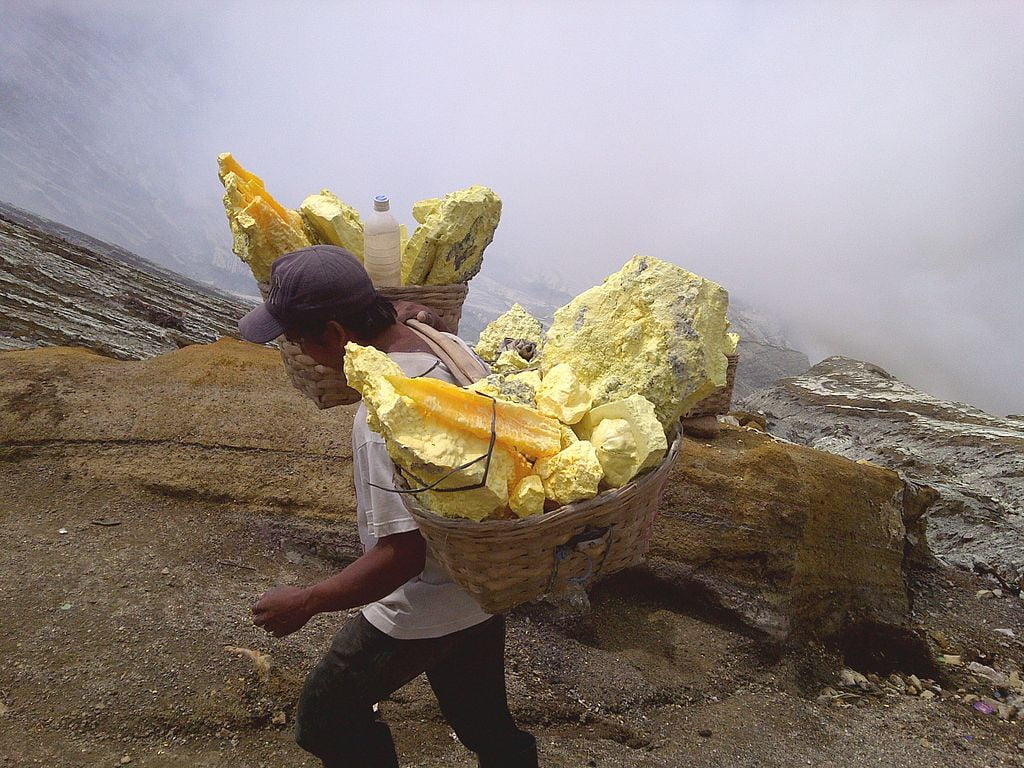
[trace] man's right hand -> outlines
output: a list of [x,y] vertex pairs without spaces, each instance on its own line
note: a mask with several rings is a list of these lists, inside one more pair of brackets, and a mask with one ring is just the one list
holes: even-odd
[[281,586],[265,592],[253,608],[253,623],[265,629],[276,637],[283,637],[302,628],[314,614],[309,605],[309,596],[306,590],[288,586]]

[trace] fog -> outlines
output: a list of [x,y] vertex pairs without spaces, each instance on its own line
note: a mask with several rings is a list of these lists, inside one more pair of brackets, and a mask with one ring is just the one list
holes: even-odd
[[[399,218],[412,226],[411,203],[476,183],[490,186],[504,199],[502,221],[484,262],[491,277],[534,275],[577,291],[598,282],[637,252],[669,260],[723,284],[733,295],[778,318],[793,344],[815,360],[833,353],[873,361],[917,388],[1002,414],[1023,412],[1024,309],[1024,7],[1017,2],[957,3],[540,2],[306,3],[298,10],[285,3],[15,3],[1,0],[0,57],[0,198],[59,219],[60,192],[21,182],[46,167],[46,142],[66,153],[70,135],[86,149],[67,159],[76,182],[117,199],[117,176],[88,178],[98,165],[130,162],[164,204],[219,218],[215,236],[180,225],[182,239],[219,237],[218,249],[230,246],[214,158],[229,150],[289,207],[324,186],[365,212],[374,194],[388,193]],[[63,132],[32,131],[50,112],[70,126]],[[81,216],[102,237],[105,217],[100,206]],[[19,146],[33,147],[15,162],[10,153]],[[142,229],[147,200],[137,200]],[[101,161],[75,163],[83,152]],[[131,210],[132,196],[116,204]]]

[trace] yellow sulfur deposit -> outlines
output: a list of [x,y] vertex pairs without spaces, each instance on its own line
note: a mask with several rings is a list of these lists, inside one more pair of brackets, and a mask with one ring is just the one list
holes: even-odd
[[473,391],[503,400],[528,406],[532,408],[535,407],[535,389],[528,383],[509,375],[493,373],[466,387],[468,391]]
[[300,213],[305,223],[321,243],[344,248],[361,261],[363,260],[363,225],[358,212],[355,208],[343,202],[327,189],[323,189],[317,194],[308,196],[300,205]]
[[[489,441],[438,419],[410,397],[400,394],[395,385],[405,379],[396,363],[379,350],[350,343],[346,347],[344,368],[349,384],[360,391],[367,408],[369,426],[384,436],[389,454],[395,463],[416,479],[410,482],[433,483],[451,470],[487,453]],[[485,486],[456,492],[425,492],[416,496],[428,508],[439,514],[478,520],[501,511],[508,505],[509,493],[530,470],[528,462],[503,445],[496,445],[493,451]],[[485,462],[479,461],[469,467],[451,475],[438,487],[453,488],[478,484],[484,480]],[[417,379],[405,381],[437,381]]]
[[271,265],[276,258],[284,253],[310,245],[310,241],[305,234],[301,217],[298,212],[284,208],[267,193],[262,180],[240,166],[229,152],[218,156],[219,176],[225,188],[223,202],[233,236],[232,250],[249,265],[257,282],[269,282]]
[[545,376],[560,363],[568,363],[599,405],[640,392],[651,401],[662,427],[667,427],[707,395],[726,383],[726,362],[724,351],[731,345],[726,333],[728,294],[721,286],[657,258],[637,255],[599,286],[589,289],[556,312],[539,359]]
[[519,303],[514,303],[510,309],[490,323],[484,328],[474,349],[479,356],[486,361],[493,362],[498,358],[500,347],[506,338],[529,340],[540,346],[542,335],[542,326],[540,321],[532,316]]
[[430,201],[422,201],[413,209],[425,217],[408,241],[402,256],[402,285],[431,285],[450,284],[467,281],[477,274],[482,264],[483,251],[491,241],[500,217],[501,201],[493,191],[484,186],[474,186],[448,194],[435,205]]
[[571,366],[565,363],[560,363],[547,370],[536,392],[537,411],[569,425],[577,423],[592,406],[591,394],[575,375]]
[[[614,401],[594,408],[585,415],[575,427],[575,431],[581,438],[591,440],[598,450],[599,459],[605,441],[613,438],[616,429],[621,430],[622,426],[600,428],[607,421],[624,422],[629,426],[630,436],[614,440],[605,450],[608,455],[602,461],[602,467],[613,458],[610,454],[615,453],[615,468],[609,473],[606,467],[606,475],[609,483],[615,486],[622,485],[641,471],[655,466],[664,456],[669,446],[663,429],[657,418],[653,404],[641,395],[635,394],[623,400]],[[625,446],[631,445],[632,454],[626,462]]]
[[414,203],[412,213],[415,220],[418,224],[423,224],[427,217],[439,209],[441,202],[441,198],[429,198]]
[[723,351],[726,355],[732,355],[736,354],[740,338],[739,334],[732,332],[727,333],[728,341]]
[[517,484],[509,499],[509,507],[517,517],[522,518],[543,513],[545,500],[545,492],[541,478],[537,475],[528,475]]
[[560,504],[565,504],[594,497],[597,493],[603,474],[594,446],[587,440],[573,443],[550,458],[542,459],[537,462],[534,469],[541,478],[546,496]]
[[636,473],[638,465],[637,456],[637,444],[629,422],[624,419],[605,419],[598,424],[591,436],[591,441],[594,446],[606,480],[612,487],[619,487],[627,483]]
[[497,444],[518,451],[528,458],[534,459],[552,455],[561,449],[561,435],[558,423],[525,406],[488,397],[433,378],[410,378],[391,375],[387,379],[399,394],[412,400],[424,414],[457,430],[464,431],[483,439],[490,439],[493,421]]
[[527,360],[523,359],[517,350],[513,349],[505,349],[499,355],[497,359],[491,365],[493,371],[500,373],[512,373],[525,370],[530,364]]
[[571,427],[560,423],[561,440],[560,443],[562,449],[566,448],[573,443],[578,442],[580,438],[576,434]]

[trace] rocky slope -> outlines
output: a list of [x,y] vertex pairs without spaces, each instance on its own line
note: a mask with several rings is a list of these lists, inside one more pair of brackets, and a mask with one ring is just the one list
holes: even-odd
[[137,359],[154,355],[192,343],[212,341],[222,336],[237,335],[237,319],[251,307],[247,302],[160,268],[127,251],[0,202],[0,349],[62,344],[87,347],[112,357]]
[[[319,411],[290,388],[274,350],[226,339],[138,361],[119,361],[70,347],[0,352],[0,501],[7,539],[0,556],[6,629],[0,639],[0,753],[13,765],[198,765],[311,766],[290,735],[301,679],[322,653],[342,616],[321,615],[293,636],[277,641],[252,628],[249,607],[262,591],[276,584],[305,585],[326,577],[358,556],[350,472],[351,407]],[[970,708],[971,696],[995,696],[991,682],[965,674],[973,660],[1008,673],[1021,667],[1024,623],[1016,600],[974,600],[978,581],[970,574],[904,567],[905,490],[894,473],[748,431],[728,428],[714,441],[688,440],[664,498],[649,565],[609,577],[592,590],[589,616],[566,615],[542,603],[509,614],[508,683],[511,707],[520,723],[537,734],[545,767],[879,765],[909,768],[1014,764],[1020,728]],[[434,768],[476,764],[450,734],[426,683],[418,679],[381,704],[405,764]],[[224,647],[243,647],[270,656],[269,676]],[[939,653],[962,654],[964,665],[936,670],[929,657]],[[837,647],[797,637],[808,629],[838,634]],[[909,674],[930,679],[927,698],[907,693]],[[844,661],[872,677],[838,671]]]
[[834,356],[817,364],[802,376],[786,379],[745,399],[743,407],[764,412],[770,432],[790,440],[858,460],[866,460],[894,469],[910,480],[934,487],[941,496],[929,515],[928,533],[933,551],[949,562],[985,570],[990,566],[1011,586],[1018,589],[1024,576],[1024,421],[997,417],[962,403],[943,401],[910,387],[873,364]]

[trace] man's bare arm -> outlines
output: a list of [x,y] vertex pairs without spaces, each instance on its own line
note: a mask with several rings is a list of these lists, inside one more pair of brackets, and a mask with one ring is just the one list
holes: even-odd
[[299,630],[315,614],[337,611],[359,606],[381,599],[421,572],[425,564],[426,544],[418,530],[383,537],[369,550],[337,574],[308,588],[279,587],[266,592],[253,608],[253,622],[279,638]]

